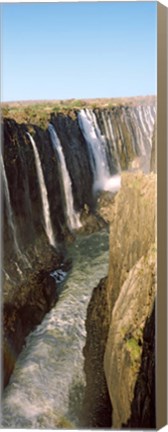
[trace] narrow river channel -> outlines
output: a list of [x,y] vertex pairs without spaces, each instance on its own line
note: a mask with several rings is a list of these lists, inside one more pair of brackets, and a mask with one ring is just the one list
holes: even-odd
[[87,308],[93,289],[98,283],[101,278],[107,275],[108,271],[109,243],[109,236],[108,231],[104,231],[85,236],[78,236],[74,244],[69,247],[68,253],[73,261],[73,267],[61,290],[59,299],[55,306],[45,317],[42,323],[27,337],[25,346],[16,363],[15,368],[8,385],[4,392],[2,412],[2,426],[6,428],[48,428],[66,427],[68,422],[76,428],[80,427],[79,414],[85,382],[83,367],[84,360],[82,351],[85,343],[85,321]]

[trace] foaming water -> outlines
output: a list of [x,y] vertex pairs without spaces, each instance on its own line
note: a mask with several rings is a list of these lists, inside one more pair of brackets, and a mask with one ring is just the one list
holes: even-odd
[[61,293],[57,304],[46,316],[41,324],[28,336],[26,346],[19,357],[9,384],[4,393],[3,408],[3,427],[18,428],[50,428],[67,427],[67,422],[71,422],[75,428],[80,427],[79,416],[80,407],[85,381],[83,369],[83,356],[82,352],[85,342],[85,320],[87,308],[93,289],[102,277],[106,276],[108,271],[108,232],[104,231],[83,237],[78,237],[76,241],[69,249],[69,256],[73,258],[73,267]]
[[[104,186],[103,190],[105,191],[109,191],[114,193],[118,192],[121,186],[121,177],[118,173],[117,175],[115,175],[106,179],[105,183],[104,181]],[[95,191],[100,189],[100,187],[99,182],[96,182],[95,185]]]

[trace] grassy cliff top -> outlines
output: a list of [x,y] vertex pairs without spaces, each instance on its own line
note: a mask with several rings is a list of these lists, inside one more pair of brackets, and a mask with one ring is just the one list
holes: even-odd
[[19,123],[28,123],[37,124],[44,127],[46,123],[49,119],[52,112],[59,112],[65,114],[72,115],[73,110],[79,110],[83,108],[110,108],[122,106],[135,106],[141,104],[145,105],[148,104],[154,104],[156,101],[156,96],[137,96],[139,97],[117,98],[107,98],[85,99],[54,100],[35,101],[27,101],[5,102],[1,104],[1,112],[3,118],[8,118],[16,120]]

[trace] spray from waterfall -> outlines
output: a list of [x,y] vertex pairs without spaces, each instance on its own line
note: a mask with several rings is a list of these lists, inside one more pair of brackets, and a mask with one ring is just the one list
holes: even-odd
[[55,241],[52,225],[51,221],[49,205],[48,198],[47,190],[46,187],[43,173],[41,163],[35,142],[32,136],[27,131],[27,135],[28,135],[31,142],[34,153],[37,172],[40,190],[41,197],[42,203],[43,214],[45,225],[45,231],[50,244],[51,245],[55,247],[56,246]]
[[104,136],[102,136],[97,123],[96,117],[92,110],[87,109],[81,110],[78,114],[78,120],[81,131],[84,137],[87,144],[90,162],[92,171],[94,176],[94,180],[93,191],[95,192],[99,190],[111,191],[115,191],[119,189],[120,185],[120,175],[113,176],[116,178],[111,177],[109,168],[105,149],[106,143]]
[[67,223],[70,229],[77,229],[81,227],[81,224],[79,216],[76,212],[74,208],[73,196],[72,191],[72,186],[70,177],[67,168],[64,155],[61,144],[55,129],[52,124],[49,124],[48,128],[50,135],[53,148],[56,155],[59,159],[60,167],[60,173],[62,180],[63,191],[65,200],[65,208]]

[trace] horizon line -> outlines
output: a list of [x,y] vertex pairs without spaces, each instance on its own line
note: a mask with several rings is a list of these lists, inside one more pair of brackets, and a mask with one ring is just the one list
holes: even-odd
[[98,97],[93,97],[69,98],[49,99],[50,98],[40,99],[23,99],[13,100],[1,101],[1,105],[6,104],[14,104],[18,103],[19,104],[31,103],[54,102],[52,103],[58,102],[62,102],[83,101],[87,101],[106,100],[114,100],[123,99],[150,98],[156,98],[157,96],[157,94],[147,94],[145,95],[141,94],[143,95],[125,96],[120,96]]

